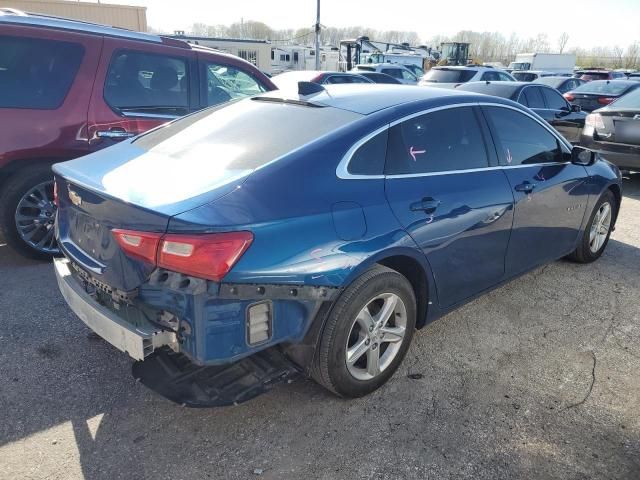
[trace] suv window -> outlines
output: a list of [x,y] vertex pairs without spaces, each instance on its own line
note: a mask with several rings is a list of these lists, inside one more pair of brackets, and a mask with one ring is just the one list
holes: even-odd
[[20,37],[0,36],[0,108],[55,109],[61,106],[71,86],[80,66],[84,53],[84,49],[82,45],[76,43]]
[[459,69],[437,68],[433,68],[427,72],[423,78],[424,81],[442,83],[463,83],[471,80],[478,71],[474,69]]
[[547,104],[547,108],[557,110],[567,110],[568,106],[566,101],[560,94],[553,90],[549,88],[541,88],[542,92]]
[[386,69],[381,69],[381,72],[388,75],[401,80],[402,76],[400,69],[392,68],[384,68]]
[[206,97],[206,102],[207,106],[217,105],[234,99],[247,97],[256,95],[266,91],[266,88],[255,79],[248,74],[241,70],[232,66],[211,62],[205,62],[204,67],[206,75],[206,84],[207,88]]
[[507,74],[503,72],[496,72],[498,76],[500,81],[513,81],[513,79]]
[[499,79],[497,72],[493,71],[487,71],[482,75],[481,80],[484,81],[498,81]]
[[349,75],[331,75],[327,78],[326,83],[329,84],[339,84],[362,83],[367,83],[362,77],[355,75],[347,74]]
[[530,87],[525,87],[522,91],[520,98],[520,103],[524,104],[530,108],[538,108],[545,109],[545,104],[539,87]]
[[498,107],[484,107],[493,126],[494,134],[496,138],[496,145],[502,163],[508,165],[521,165],[562,161],[562,151],[557,138],[537,122],[523,113],[508,108]]
[[114,54],[108,71],[104,93],[105,101],[113,108],[123,113],[137,113],[167,115],[174,115],[178,116],[187,114],[189,110],[188,91],[188,74],[187,63],[184,58],[167,56],[131,51],[121,51]]
[[392,127],[389,131],[386,168],[386,174],[416,174],[488,167],[488,160],[480,126],[474,112],[471,107],[457,107],[425,114],[405,121]]
[[417,78],[410,72],[405,70],[399,69],[401,77],[405,80],[406,80],[414,82],[413,81],[417,82]]
[[385,130],[370,139],[358,148],[349,160],[348,169],[348,173],[356,175],[382,175],[384,170],[385,156],[387,148],[387,141],[388,131]]

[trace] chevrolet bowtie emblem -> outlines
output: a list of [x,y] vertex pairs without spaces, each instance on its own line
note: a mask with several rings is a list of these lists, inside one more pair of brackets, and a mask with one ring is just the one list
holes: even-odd
[[82,201],[82,199],[79,194],[78,194],[74,191],[70,189],[68,189],[68,195],[70,200],[74,205],[79,206],[81,205]]

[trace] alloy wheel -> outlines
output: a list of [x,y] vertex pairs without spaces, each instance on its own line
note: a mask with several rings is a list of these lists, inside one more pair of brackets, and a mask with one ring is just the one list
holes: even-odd
[[608,202],[604,202],[600,206],[593,219],[590,230],[589,237],[589,247],[592,253],[597,253],[604,244],[608,236],[611,224],[612,214],[612,210],[611,206]]
[[25,193],[18,203],[14,216],[16,226],[18,233],[24,242],[34,249],[40,252],[50,254],[55,254],[59,252],[54,234],[54,224],[56,208],[53,196],[53,181],[46,181],[33,187]]
[[398,295],[391,293],[383,293],[370,300],[360,311],[354,320],[347,341],[346,356],[345,360],[349,373],[358,380],[370,380],[376,377],[389,367],[400,351],[406,331],[407,319],[407,313],[405,304]]

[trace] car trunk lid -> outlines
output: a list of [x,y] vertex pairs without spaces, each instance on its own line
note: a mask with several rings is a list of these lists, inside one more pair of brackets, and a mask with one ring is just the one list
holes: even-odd
[[640,145],[640,113],[637,111],[600,111],[603,121],[604,129],[597,129],[598,136],[609,142],[613,142],[632,145]]

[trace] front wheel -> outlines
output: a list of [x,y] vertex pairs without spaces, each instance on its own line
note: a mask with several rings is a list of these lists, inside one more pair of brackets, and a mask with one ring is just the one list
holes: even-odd
[[358,397],[368,394],[381,386],[391,377],[402,361],[411,342],[416,322],[416,301],[412,286],[402,274],[382,266],[376,266],[368,270],[351,284],[342,294],[334,306],[325,326],[316,357],[313,376],[316,381],[339,396]]
[[589,222],[581,238],[575,251],[570,254],[569,258],[574,261],[581,263],[589,263],[598,259],[604,251],[608,243],[619,206],[612,192],[607,189],[598,200],[591,214]]
[[33,258],[47,260],[59,253],[54,234],[54,222],[56,209],[53,196],[53,175],[50,165],[38,165],[25,168],[8,178],[3,186],[3,190],[0,200],[0,228],[8,244],[20,254]]

